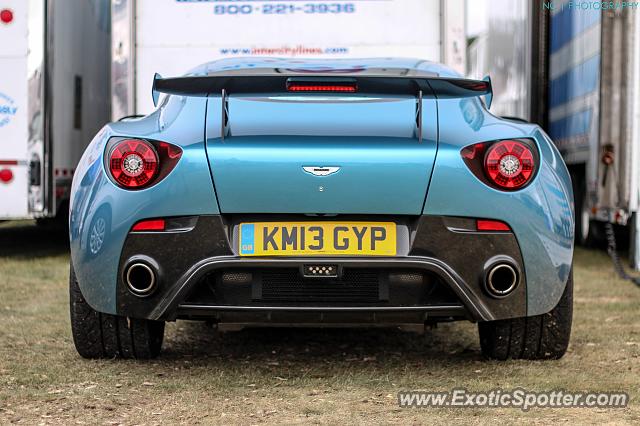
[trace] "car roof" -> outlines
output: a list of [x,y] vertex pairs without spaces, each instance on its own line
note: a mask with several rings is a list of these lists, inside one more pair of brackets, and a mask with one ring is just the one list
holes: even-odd
[[412,58],[361,58],[339,59],[333,58],[319,59],[257,57],[239,57],[218,60],[203,64],[191,70],[187,75],[194,76],[206,76],[220,74],[283,74],[316,73],[342,75],[386,75],[390,77],[397,76],[448,77],[454,78],[461,77],[459,73],[444,65],[427,60]]

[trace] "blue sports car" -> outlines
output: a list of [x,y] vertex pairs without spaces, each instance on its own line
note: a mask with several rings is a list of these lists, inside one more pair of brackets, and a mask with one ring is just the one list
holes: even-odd
[[74,175],[70,212],[70,306],[74,343],[83,357],[151,358],[160,354],[165,322],[180,319],[202,320],[224,325],[295,325],[318,326],[357,325],[422,326],[444,321],[467,320],[478,323],[482,353],[489,358],[551,359],[563,356],[569,341],[572,316],[573,196],[569,174],[554,144],[538,125],[493,116],[487,109],[492,99],[490,80],[465,80],[443,65],[413,59],[300,60],[242,58],[211,62],[178,79],[155,77],[151,94],[159,107],[147,117],[107,124],[90,143]]

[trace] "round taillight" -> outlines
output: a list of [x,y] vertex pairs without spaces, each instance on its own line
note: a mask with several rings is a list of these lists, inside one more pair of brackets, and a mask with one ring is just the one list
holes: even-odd
[[133,139],[127,139],[119,142],[113,147],[110,154],[109,165],[110,172],[117,183],[126,188],[135,189],[141,188],[150,183],[157,173],[159,168],[159,163],[158,156],[153,146],[146,141]]
[[5,183],[9,183],[13,178],[13,172],[9,169],[4,169],[0,170],[0,181]]
[[486,173],[488,177],[493,183],[502,188],[511,189],[516,189],[521,187],[527,183],[532,177],[535,167],[535,162],[533,153],[528,146],[521,142],[512,140],[503,140],[495,143],[489,147],[485,156],[484,164]]
[[10,9],[2,9],[0,12],[0,21],[5,24],[9,24],[13,21],[14,17],[13,11]]

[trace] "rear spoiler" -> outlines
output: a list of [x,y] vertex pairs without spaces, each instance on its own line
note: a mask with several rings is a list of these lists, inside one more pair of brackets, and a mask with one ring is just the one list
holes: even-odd
[[234,74],[217,74],[205,76],[191,76],[172,78],[162,78],[158,73],[154,77],[152,91],[154,106],[158,103],[159,93],[186,96],[208,96],[212,94],[227,94],[288,93],[288,88],[291,82],[302,79],[324,84],[338,84],[348,82],[357,86],[357,93],[407,95],[439,98],[460,98],[492,95],[492,89],[490,79],[478,80],[458,78],[402,76],[381,76],[369,75],[359,76],[352,73],[347,74],[343,77],[319,73],[298,75],[289,73],[284,75]]
[[190,76],[164,79],[157,72],[152,85],[153,106],[157,106],[160,93],[184,96],[208,96],[212,94],[220,94],[222,104],[221,137],[223,141],[228,132],[228,114],[227,99],[230,94],[291,93],[290,87],[302,84],[317,87],[349,88],[351,93],[406,95],[415,96],[418,101],[416,105],[416,130],[418,140],[422,142],[422,98],[461,98],[487,95],[486,100],[488,107],[491,101],[492,91],[490,79],[478,80],[429,76],[409,76],[357,75],[350,73],[339,77],[318,73],[300,75],[292,73],[279,74],[219,74],[204,76]]

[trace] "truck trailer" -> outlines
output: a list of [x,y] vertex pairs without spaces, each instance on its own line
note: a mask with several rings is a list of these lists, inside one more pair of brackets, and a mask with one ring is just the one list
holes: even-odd
[[222,58],[237,57],[324,58],[402,57],[412,57],[442,62],[464,74],[466,57],[464,0],[404,0],[370,1],[338,0],[280,1],[239,0],[229,1],[207,0],[112,0],[112,119],[117,120],[127,116],[150,113],[153,109],[151,89],[155,72],[167,77],[181,75],[199,64]]
[[67,217],[69,190],[75,166],[91,137],[109,118],[110,9],[108,0],[0,0],[0,99],[0,220],[36,218],[41,219]]
[[576,236],[579,242],[586,243],[603,238],[602,223],[612,223],[626,227],[630,234],[630,262],[636,269],[640,268],[638,203],[640,176],[640,22],[637,15],[638,11],[631,7],[599,10],[578,10],[565,3],[550,10],[549,60],[548,131],[565,158],[573,178],[576,203]]

